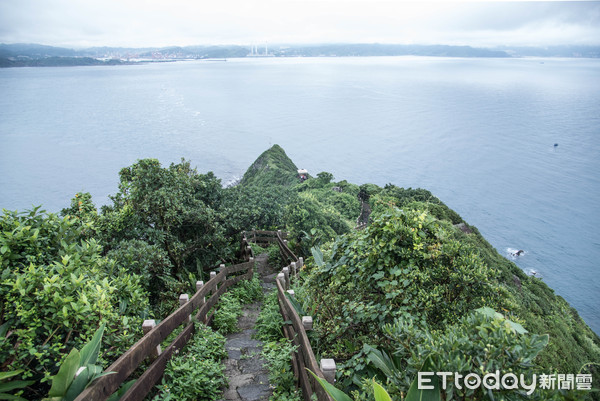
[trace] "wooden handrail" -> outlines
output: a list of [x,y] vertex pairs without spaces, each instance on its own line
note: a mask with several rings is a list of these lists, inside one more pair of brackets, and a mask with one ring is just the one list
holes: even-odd
[[[237,265],[227,266],[195,293],[191,299],[180,307],[144,336],[104,371],[117,373],[99,377],[77,397],[75,401],[97,401],[104,400],[114,393],[139,365],[148,356],[178,327],[183,323],[188,322],[188,317],[193,314],[195,310],[199,308],[198,312],[195,316],[198,321],[205,321],[208,312],[218,301],[221,295],[231,286],[244,279],[250,279],[253,274],[254,260]],[[121,399],[126,400],[142,400],[162,375],[167,362],[175,350],[181,349],[191,337],[194,331],[194,324],[189,324],[174,341],[151,365]],[[226,279],[227,275],[247,270],[246,274]],[[211,297],[204,302],[205,297],[212,293]]]
[[[269,243],[273,243],[277,241],[278,231],[258,230],[250,230],[252,231],[247,231],[243,234],[248,238],[248,241],[259,244]],[[288,232],[281,232],[281,237],[285,240],[288,236]]]
[[282,237],[278,233],[277,237],[277,241],[281,252],[284,257],[292,261],[292,262],[296,262],[299,260],[297,256],[292,252],[284,241]]
[[317,376],[324,380],[326,380],[318,364],[301,319],[285,294],[285,291],[280,281],[276,279],[276,283],[278,294],[278,301],[281,313],[284,321],[290,321],[291,325],[284,326],[284,330],[286,337],[297,345],[298,349],[293,358],[294,370],[297,375],[303,394],[305,400],[310,401],[313,393],[316,394],[318,401],[334,401],[323,388],[313,377],[308,375],[305,368],[307,368],[314,372]]

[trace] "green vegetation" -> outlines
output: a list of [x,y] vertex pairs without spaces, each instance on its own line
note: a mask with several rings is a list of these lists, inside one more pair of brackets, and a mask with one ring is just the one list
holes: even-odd
[[116,267],[111,261],[101,256],[101,247],[95,239],[85,240],[87,226],[70,217],[61,218],[36,209],[24,214],[5,211],[0,220],[0,263],[2,267],[0,293],[0,358],[3,370],[22,370],[21,377],[42,383],[26,392],[27,398],[40,398],[46,394],[49,377],[57,372],[59,364],[66,356],[66,352],[74,348],[79,348],[90,339],[102,322],[106,324],[102,359],[109,359],[124,352],[133,341],[141,335],[141,323],[148,310],[148,297],[137,275]]
[[276,291],[271,291],[265,300],[259,314],[255,328],[257,338],[264,342],[263,349],[261,354],[267,362],[270,383],[275,386],[273,394],[270,398],[271,401],[300,401],[302,398],[300,391],[296,389],[295,380],[291,366],[291,355],[296,349],[292,342],[284,337],[283,330],[284,321],[279,310]]
[[262,187],[266,186],[281,185],[287,186],[294,185],[297,181],[297,167],[286,154],[284,150],[279,145],[275,145],[261,154],[256,160],[248,169],[244,175],[240,183],[243,187],[252,185]]
[[[575,315],[567,314],[561,316],[562,324],[547,328],[558,335],[559,343],[569,340],[570,347],[559,351],[548,346],[547,331],[533,331],[532,327],[542,327],[548,316],[533,314],[521,301],[533,295],[528,293],[547,287],[537,279],[521,274],[519,297],[514,292],[516,266],[503,258],[504,264],[489,264],[491,246],[482,252],[481,239],[464,240],[478,233],[467,234],[450,224],[461,220],[438,202],[423,203],[418,193],[401,192],[403,198],[385,199],[386,188],[368,197],[375,211],[369,228],[339,237],[324,247],[323,258],[316,250],[313,264],[309,264],[303,292],[304,305],[317,319],[315,324],[321,356],[335,358],[338,363],[338,384],[347,391],[354,389],[357,399],[369,399],[371,384],[368,380],[376,374],[396,398],[407,391],[417,372],[430,356],[434,371],[455,372],[492,372],[497,369],[519,374],[577,372],[588,362],[600,360],[599,338]],[[484,307],[504,311],[514,323],[509,326],[481,315],[470,315],[471,311]],[[537,391],[532,399],[580,399],[584,393],[544,393]],[[465,393],[449,387],[444,397],[470,397],[474,399],[487,399],[485,394]],[[548,289],[544,300],[559,311],[564,300],[556,297]],[[388,370],[372,362],[374,352],[389,362]],[[575,340],[575,332],[562,327],[576,327],[579,338],[587,338],[581,343]],[[516,392],[512,396],[506,395],[506,399],[522,399]],[[501,268],[507,265],[512,268],[507,272]],[[402,210],[395,206],[396,202],[402,204]],[[538,334],[527,334],[523,328]],[[350,300],[345,294],[353,294]]]
[[255,326],[256,332],[256,338],[264,342],[277,341],[284,336],[283,330],[282,328],[284,324],[279,308],[277,298],[277,294],[275,291],[271,291],[265,299],[264,301]]
[[258,276],[256,273],[251,280],[244,280],[239,283],[231,290],[226,293],[221,297],[213,317],[213,327],[222,334],[228,334],[239,331],[238,324],[238,319],[242,314],[242,305],[261,300],[263,296],[262,289]]
[[161,383],[158,387],[158,393],[152,401],[164,401],[171,400],[194,401],[198,400],[207,401],[219,400],[221,393],[221,388],[228,383],[224,373],[225,368],[220,361],[228,356],[224,348],[225,338],[221,334],[200,323],[196,323],[196,332],[193,338],[180,353],[173,357],[168,363]]
[[263,350],[261,354],[266,361],[269,371],[269,381],[275,386],[270,401],[299,401],[302,399],[301,392],[296,387],[296,381],[291,366],[291,354],[296,351],[296,346],[290,341],[285,338],[281,338],[277,341],[272,341],[268,342],[263,345]]
[[[595,386],[600,380],[595,363],[600,362],[600,340],[580,318],[575,310],[538,278],[526,276],[515,264],[501,256],[477,231],[427,190],[337,182],[331,173],[321,172],[300,183],[295,165],[277,144],[257,158],[238,186],[225,189],[212,173],[200,174],[186,160],[163,167],[156,159],[143,159],[121,170],[119,187],[110,204],[98,210],[88,193],[78,193],[59,216],[36,209],[22,213],[5,211],[0,218],[0,368],[12,376],[0,375],[0,391],[32,400],[47,396],[51,383],[74,349],[81,349],[102,325],[105,329],[96,365],[105,367],[141,337],[141,322],[147,318],[162,319],[177,307],[180,293],[194,293],[196,280],[208,280],[208,271],[222,263],[234,263],[241,231],[254,229],[288,230],[290,248],[307,261],[296,292],[299,302],[314,317],[313,346],[321,357],[334,357],[338,364],[338,387],[358,400],[374,399],[373,376],[396,399],[409,392],[416,373],[427,361],[441,371],[490,371],[496,368],[521,372],[592,373]],[[183,399],[171,394],[209,393],[206,387],[189,388],[183,377],[203,371],[216,382],[220,380],[218,357],[201,369],[185,355],[172,364],[159,399]],[[233,288],[216,310],[214,325],[224,331],[235,330],[239,305],[262,296],[257,278]],[[275,299],[270,295],[258,320],[257,335],[274,350],[290,345],[280,344],[282,323]],[[371,211],[369,227],[359,231],[353,229],[361,210]],[[583,394],[538,393],[539,399],[577,399]],[[443,397],[485,399],[485,395],[452,390]],[[278,366],[286,359],[268,350],[265,356]],[[276,391],[280,399],[298,397],[282,387]],[[497,399],[521,399],[507,392]],[[288,383],[283,367],[277,380]],[[501,311],[502,317],[475,311]],[[278,250],[272,246],[266,250],[274,257]],[[203,328],[199,337],[213,335]]]

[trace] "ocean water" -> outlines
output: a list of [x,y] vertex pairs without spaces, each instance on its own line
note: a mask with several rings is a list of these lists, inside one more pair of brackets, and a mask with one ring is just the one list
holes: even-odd
[[119,169],[145,157],[157,158],[165,165],[185,157],[202,172],[213,171],[226,183],[240,176],[256,157],[274,143],[280,144],[297,165],[314,173],[329,171],[339,180],[427,188],[476,227],[507,258],[512,250],[524,249],[525,253],[514,260],[526,272],[533,271],[578,310],[581,316],[599,334],[600,328],[600,59],[472,59],[405,57],[376,58],[276,58],[182,62],[112,67],[27,68],[0,69],[0,204],[2,208],[24,210],[40,203],[48,211],[60,211],[77,191],[90,191],[97,205],[108,203],[108,195],[116,193]]

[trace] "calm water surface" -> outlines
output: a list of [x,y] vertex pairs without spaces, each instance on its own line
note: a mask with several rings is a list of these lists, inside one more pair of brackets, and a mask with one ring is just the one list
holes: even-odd
[[392,58],[242,59],[223,62],[200,61],[113,67],[29,68],[0,69],[0,207],[23,210],[41,203],[48,211],[60,211],[77,191],[90,191],[98,205],[109,202],[107,196],[117,191],[118,170],[141,158],[156,157],[165,165],[185,157],[202,172],[211,170],[226,182],[241,175],[260,153],[277,142],[299,166],[315,173],[328,170],[339,180],[427,188],[474,225],[504,255],[508,249],[522,249],[527,252],[516,261],[525,271],[536,270],[557,293],[569,301],[593,329],[600,334],[600,234],[600,59],[469,59],[396,57]]

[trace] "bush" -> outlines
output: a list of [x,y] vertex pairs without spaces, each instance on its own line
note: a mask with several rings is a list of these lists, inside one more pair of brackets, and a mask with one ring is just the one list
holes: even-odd
[[[379,376],[387,383],[389,393],[399,395],[401,391],[406,392],[407,388],[427,360],[432,372],[457,372],[465,376],[470,373],[476,373],[481,376],[498,371],[505,373],[523,374],[529,382],[537,369],[534,361],[539,352],[548,344],[548,335],[529,334],[522,326],[504,318],[490,308],[482,308],[469,314],[453,325],[448,326],[439,331],[432,331],[426,326],[420,326],[408,317],[398,319],[394,324],[385,326],[384,331],[391,341],[390,355],[394,355],[393,359],[400,361],[397,365],[390,363],[385,364],[380,361],[392,359],[384,357],[380,359],[380,351],[367,351],[371,361],[379,361],[375,366],[385,367],[387,374]],[[455,387],[453,379],[448,379],[447,389],[443,391],[446,399],[467,399],[480,400],[487,399],[488,394],[484,387],[473,389]],[[521,396],[514,390],[494,390],[494,397],[510,399],[530,399]]]
[[201,324],[197,323],[197,331],[193,338],[180,353],[172,358],[167,365],[161,384],[156,386],[159,394],[154,397],[153,401],[164,401],[168,400],[187,401],[205,400],[209,401],[218,400],[221,395],[221,388],[227,385],[227,380],[224,373],[225,367],[220,361],[227,356],[224,346],[225,338],[220,334]]
[[298,401],[302,399],[300,391],[296,389],[296,380],[291,367],[291,354],[296,351],[297,347],[290,341],[284,338],[280,338],[276,341],[269,341],[263,345],[263,350],[261,354],[267,362],[269,373],[269,380],[271,384],[275,386],[273,393],[269,400],[277,401],[281,400]]
[[259,314],[255,326],[256,332],[255,337],[260,340],[265,342],[272,341],[276,341],[282,337],[283,333],[282,329],[283,325],[283,319],[280,312],[277,299],[277,291],[272,291],[266,296]]
[[305,234],[315,230],[316,234],[312,236],[319,237],[322,241],[327,242],[333,239],[336,235],[346,233],[350,231],[351,227],[343,216],[332,206],[322,204],[316,196],[311,192],[301,192],[298,197],[297,202],[288,205],[286,209],[286,223],[291,235],[290,239],[294,239],[300,243],[301,247],[301,254],[308,254],[313,243],[304,243]]
[[5,212],[0,221],[0,264],[2,268],[0,279],[0,320],[3,324],[3,334],[0,338],[0,358],[3,362],[3,369],[15,370],[24,369],[23,378],[42,379],[42,384],[29,389],[30,397],[46,392],[48,377],[56,372],[66,350],[80,347],[90,339],[96,329],[102,322],[106,323],[103,360],[109,360],[129,347],[140,332],[142,319],[148,307],[147,294],[140,285],[140,277],[120,270],[116,271],[111,269],[112,264],[101,257],[101,247],[94,239],[82,240],[80,236],[82,226],[72,218],[66,217],[62,219],[54,214],[45,214],[36,210],[27,213]]
[[[374,219],[369,227],[364,230],[340,237],[332,245],[331,253],[326,256],[325,263],[311,269],[305,285],[305,295],[312,303],[307,307],[315,312],[315,318],[318,322],[315,332],[319,337],[323,352],[338,360],[348,359],[361,352],[364,343],[379,345],[387,341],[382,329],[385,324],[407,315],[436,329],[455,323],[468,312],[479,307],[490,305],[498,309],[503,306],[508,306],[509,300],[503,299],[505,292],[495,281],[495,273],[478,256],[476,250],[451,238],[447,232],[454,229],[423,211],[403,211],[396,209]],[[360,375],[365,367],[358,359],[347,366]]]
[[242,280],[232,289],[229,292],[232,296],[238,299],[241,304],[247,304],[260,301],[263,299],[263,292],[260,279],[257,272],[255,273],[251,280]]
[[268,262],[270,266],[277,269],[282,267],[284,264],[283,258],[282,258],[280,250],[279,245],[275,244],[270,244],[266,249],[268,256]]
[[238,331],[238,325],[237,327],[238,318],[242,315],[242,311],[240,302],[233,294],[227,293],[220,297],[218,308],[215,312],[213,318],[213,327],[221,333],[226,334],[232,333]]
[[226,242],[218,210],[221,206],[222,190],[220,181],[212,173],[200,174],[185,160],[164,168],[154,159],[143,159],[120,171],[119,193],[111,197],[114,205],[102,208],[102,215],[99,219],[99,233],[110,248],[114,248],[124,240],[144,240],[149,244],[161,247],[167,254],[172,266],[171,275],[183,282],[188,272],[197,273],[197,266],[212,266],[221,259]]
[[149,302],[153,308],[154,316],[161,317],[167,316],[172,309],[178,305],[179,294],[187,292],[187,283],[178,281],[173,275],[173,267],[168,257],[167,252],[157,245],[151,245],[141,240],[134,239],[122,241],[107,253],[106,257],[113,260],[118,269],[141,276],[141,283],[149,295]]

